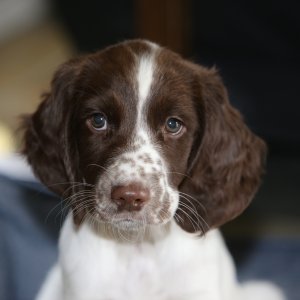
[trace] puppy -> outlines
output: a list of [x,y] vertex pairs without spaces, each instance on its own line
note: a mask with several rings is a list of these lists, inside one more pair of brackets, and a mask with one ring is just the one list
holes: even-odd
[[58,262],[50,272],[37,297],[40,300],[177,300],[208,300],[283,299],[281,292],[267,284],[250,284],[243,286],[237,283],[234,266],[217,227],[234,218],[246,208],[257,190],[262,172],[266,149],[264,143],[247,128],[240,115],[229,103],[226,90],[216,70],[204,68],[186,60],[171,51],[147,41],[133,40],[109,47],[99,52],[71,60],[60,67],[54,76],[50,93],[46,94],[36,112],[26,119],[24,152],[36,175],[48,188],[63,198],[70,211],[60,233]]

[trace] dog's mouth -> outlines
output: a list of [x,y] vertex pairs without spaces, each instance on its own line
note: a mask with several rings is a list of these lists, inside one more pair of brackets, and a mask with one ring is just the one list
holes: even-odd
[[127,218],[123,219],[117,218],[119,219],[115,220],[112,222],[113,226],[120,230],[122,230],[128,232],[144,230],[145,229],[147,225],[143,220],[139,220],[131,218]]
[[120,212],[110,216],[109,223],[110,223],[119,228],[128,229],[134,228],[143,227],[147,226],[149,222],[148,222],[146,218],[142,213],[138,212]]
[[105,225],[114,227],[119,230],[130,231],[134,231],[143,230],[148,227],[157,226],[163,225],[169,222],[173,218],[173,213],[169,211],[169,207],[154,207],[150,205],[142,210],[140,211],[120,211],[109,203],[106,208],[105,206],[102,207],[97,206],[93,209],[92,216],[97,222]]
[[164,238],[167,234],[170,228],[171,223],[171,219],[167,219],[163,222],[158,224],[147,221],[146,218],[136,213],[131,214],[129,213],[122,213],[112,216],[112,215],[104,217],[109,221],[103,221],[103,214],[101,218],[99,213],[96,221],[89,222],[97,233],[109,239],[117,240],[122,243],[138,243],[146,241],[153,242]]
[[146,227],[148,225],[154,225],[154,223],[148,215],[144,212],[117,212],[119,211],[111,212],[97,210],[93,217],[98,219],[98,221],[112,225],[121,228],[125,229],[138,228]]
[[90,220],[90,224],[97,234],[104,236],[109,239],[118,240],[118,241],[128,243],[126,242],[134,243],[142,241],[148,236],[149,230],[149,226],[151,226],[141,214],[136,212],[130,213],[131,212],[114,213],[100,212],[95,213],[94,211],[93,216]]

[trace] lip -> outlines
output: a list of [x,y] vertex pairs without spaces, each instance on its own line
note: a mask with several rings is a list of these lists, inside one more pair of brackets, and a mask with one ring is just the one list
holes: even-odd
[[141,230],[143,231],[146,225],[144,222],[139,221],[126,218],[128,219],[120,219],[116,221],[114,220],[112,223],[115,228],[125,233],[126,232],[140,232]]
[[137,225],[142,225],[142,222],[138,220],[130,219],[119,219],[117,220],[113,220],[114,225],[115,224],[129,225],[133,226],[132,225],[136,226]]
[[116,212],[110,213],[101,211],[97,211],[97,217],[103,221],[114,223],[120,223],[124,222],[131,223],[145,223],[145,216],[141,215],[141,213],[139,212]]
[[120,212],[116,214],[115,214],[112,221],[141,221],[145,220],[145,219],[140,212]]

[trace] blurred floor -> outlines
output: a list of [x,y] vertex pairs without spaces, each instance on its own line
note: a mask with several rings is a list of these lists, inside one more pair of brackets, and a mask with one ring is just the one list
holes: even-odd
[[48,20],[31,30],[0,45],[0,123],[3,123],[14,131],[18,126],[18,115],[25,113],[32,112],[39,102],[41,93],[48,89],[53,73],[58,66],[72,55],[73,51],[71,44],[57,23]]

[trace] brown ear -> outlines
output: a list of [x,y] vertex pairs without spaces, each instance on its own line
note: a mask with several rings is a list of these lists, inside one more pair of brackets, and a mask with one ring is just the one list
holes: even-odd
[[199,78],[200,92],[199,103],[195,106],[200,106],[204,113],[204,133],[199,145],[194,145],[197,149],[196,153],[191,160],[190,175],[182,183],[179,189],[183,196],[180,200],[177,219],[180,226],[188,232],[205,232],[210,228],[219,226],[239,215],[248,205],[253,197],[259,185],[265,159],[266,149],[264,142],[252,133],[245,124],[239,112],[232,107],[228,100],[227,92],[220,78],[215,70],[208,70],[197,66],[197,71]]
[[71,112],[67,104],[69,100],[73,82],[78,64],[76,60],[73,60],[61,66],[54,76],[51,86],[51,93],[45,94],[43,100],[36,112],[31,115],[24,118],[23,127],[24,131],[24,147],[23,152],[37,177],[51,190],[61,196],[70,187],[70,183],[75,181],[73,169],[71,162],[70,155],[71,146],[68,140],[68,134],[69,130],[68,125]]

